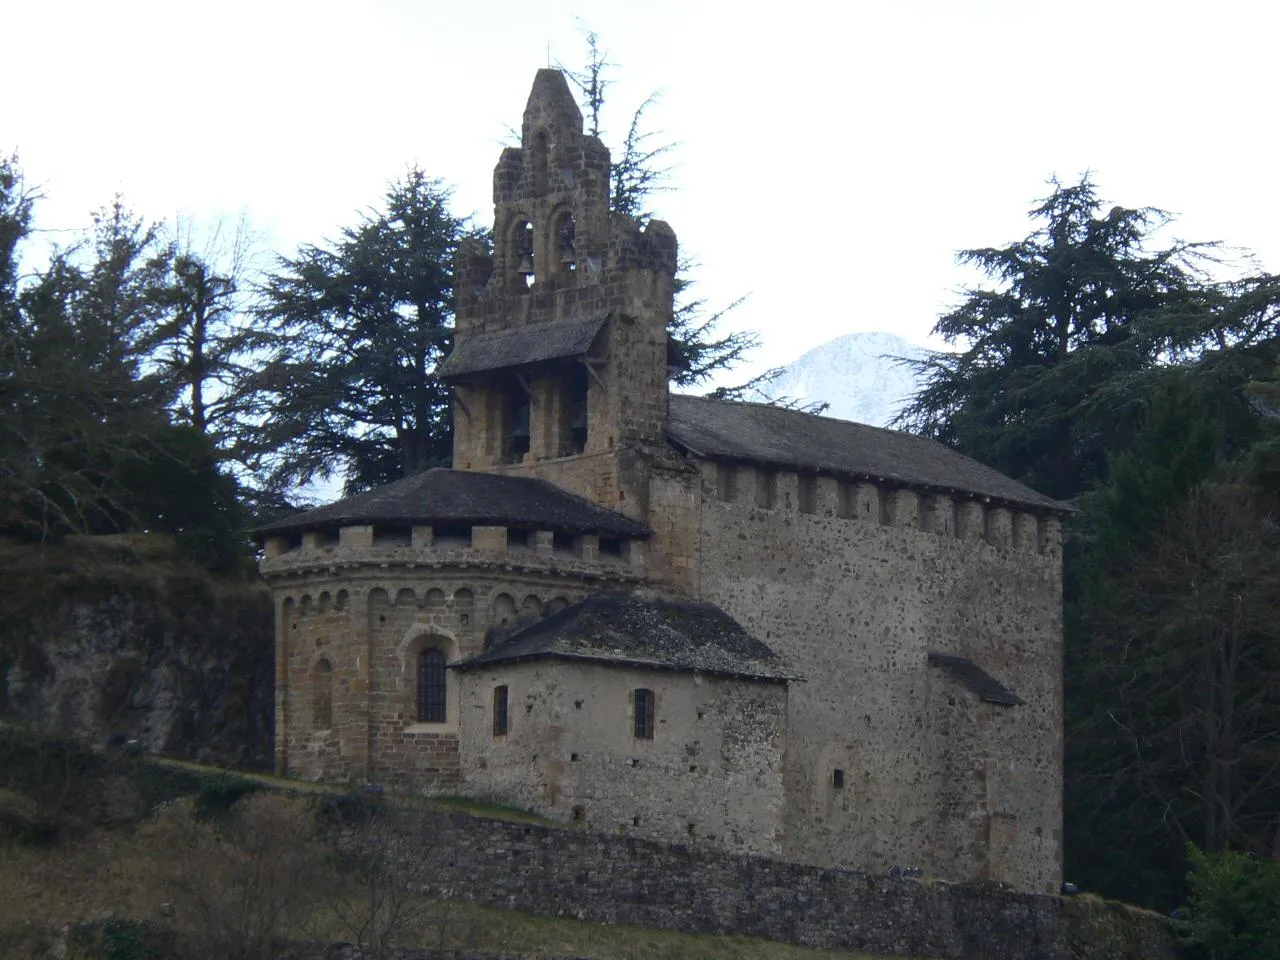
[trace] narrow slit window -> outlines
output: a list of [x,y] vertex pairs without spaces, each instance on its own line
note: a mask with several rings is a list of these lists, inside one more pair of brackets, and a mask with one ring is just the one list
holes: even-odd
[[313,718],[315,730],[328,730],[332,728],[333,712],[332,713],[333,687],[332,667],[328,660],[320,659],[313,668]]
[[506,735],[509,731],[508,686],[501,685],[494,688],[493,695],[493,733],[494,737]]
[[428,648],[419,655],[418,670],[418,718],[421,723],[442,723],[446,721],[447,714],[446,697],[446,664],[444,652],[436,648]]
[[654,739],[654,694],[652,690],[641,688],[634,690],[634,738],[639,739]]

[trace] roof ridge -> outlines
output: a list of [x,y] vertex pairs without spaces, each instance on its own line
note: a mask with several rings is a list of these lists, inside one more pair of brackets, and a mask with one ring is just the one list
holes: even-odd
[[708,403],[760,408],[816,419],[826,422],[852,424],[866,429],[875,430],[897,436],[904,436],[937,444],[949,450],[953,449],[935,439],[905,431],[849,419],[792,408],[769,402],[749,400],[739,400],[701,395],[685,394],[673,394],[670,396],[709,402]]

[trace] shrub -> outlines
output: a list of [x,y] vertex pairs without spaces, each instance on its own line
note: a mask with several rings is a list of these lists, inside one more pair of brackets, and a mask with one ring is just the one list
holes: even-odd
[[1207,855],[1191,844],[1188,855],[1193,869],[1188,875],[1191,891],[1189,907],[1190,930],[1189,943],[1194,954],[1214,960],[1280,960],[1280,863],[1233,851]]

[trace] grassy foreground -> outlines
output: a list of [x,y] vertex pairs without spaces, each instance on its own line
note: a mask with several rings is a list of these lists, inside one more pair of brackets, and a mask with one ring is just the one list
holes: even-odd
[[[246,801],[270,830],[251,834],[249,843],[232,851],[224,845],[222,828],[198,817],[190,800],[166,805],[154,818],[134,827],[106,829],[82,824],[64,832],[56,844],[36,845],[0,836],[0,959],[26,960],[61,955],[73,960],[127,955],[78,947],[74,936],[78,924],[140,922],[152,929],[199,942],[209,936],[213,914],[243,908],[243,902],[269,899],[293,878],[301,881],[309,897],[279,910],[275,933],[297,939],[348,939],[333,909],[339,901],[309,896],[339,880],[332,854],[311,830],[315,805],[305,795],[274,795]],[[869,960],[864,954],[811,950],[750,938],[683,934],[537,916],[465,903],[407,897],[401,905],[405,920],[396,936],[397,945],[500,952],[534,958],[553,954],[608,960],[726,960],[730,958],[794,960]],[[0,791],[0,805],[19,815],[29,799],[10,791]],[[140,949],[126,956],[144,958],[168,956]],[[347,908],[364,892],[346,888]]]

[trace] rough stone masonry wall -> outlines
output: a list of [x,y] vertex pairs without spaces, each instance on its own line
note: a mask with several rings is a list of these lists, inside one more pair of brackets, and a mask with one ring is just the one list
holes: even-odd
[[[546,660],[502,665],[462,673],[461,742],[464,779],[469,795],[494,798],[562,820],[583,822],[591,830],[718,845],[740,852],[780,854],[783,805],[782,774],[787,694],[786,685],[601,664]],[[655,701],[653,739],[634,737],[634,692],[638,687],[653,691]],[[493,690],[500,685],[507,687],[509,725],[506,734],[494,734]]]
[[952,884],[888,878],[675,844],[446,814],[408,812],[394,829],[405,877],[430,879],[413,885],[479,903],[583,920],[694,932],[761,937],[812,948],[848,949],[939,960],[1173,960],[1174,950],[1167,921],[1156,915],[1091,900],[1015,893],[987,883]]
[[[782,472],[705,463],[698,575],[700,598],[716,603],[783,656],[805,682],[793,684],[789,702],[787,855],[806,862],[884,870],[896,863],[955,879],[990,877],[1029,891],[1057,891],[1061,878],[1061,563],[1054,519],[1014,514],[998,506],[920,497],[913,491]],[[929,650],[968,656],[1026,701],[1012,708],[977,702],[975,694],[926,661]]]
[[[504,554],[475,548],[449,551],[414,550],[407,547],[297,551],[270,560],[277,604],[277,670],[284,681],[277,686],[277,771],[295,777],[339,782],[371,780],[404,789],[455,790],[460,786],[458,677],[449,670],[446,723],[417,723],[417,656],[426,644],[441,648],[450,663],[480,652],[490,628],[509,628],[522,619],[543,616],[579,599],[592,586],[615,585],[628,577],[626,564],[540,554],[532,550]],[[504,528],[476,528],[475,539],[500,530],[505,541]]]

